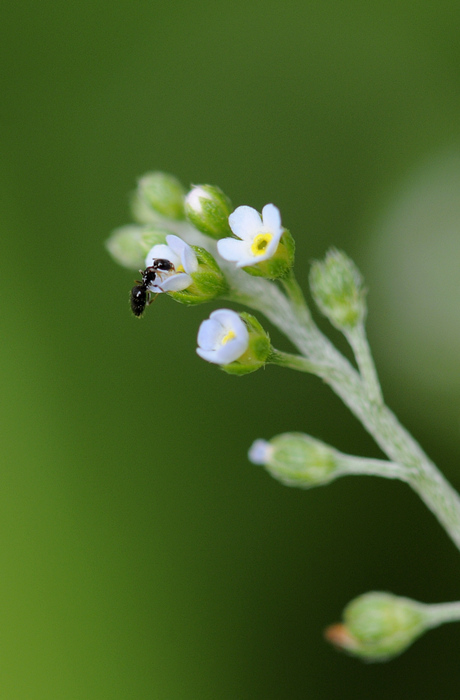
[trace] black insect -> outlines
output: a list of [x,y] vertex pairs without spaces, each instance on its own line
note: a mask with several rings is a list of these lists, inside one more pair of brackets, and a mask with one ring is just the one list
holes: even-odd
[[154,260],[151,266],[147,267],[144,271],[140,270],[142,279],[136,281],[136,285],[132,289],[130,295],[130,303],[133,314],[137,317],[141,317],[145,309],[146,305],[150,304],[152,300],[150,297],[152,293],[149,289],[158,277],[161,282],[162,273],[174,272],[174,265],[169,260],[160,258]]

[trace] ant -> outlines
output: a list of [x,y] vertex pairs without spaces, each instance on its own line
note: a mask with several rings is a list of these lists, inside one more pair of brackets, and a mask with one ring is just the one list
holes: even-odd
[[165,272],[175,272],[175,267],[168,259],[153,259],[153,264],[143,271],[139,270],[142,280],[137,280],[136,285],[132,289],[130,295],[130,303],[133,314],[138,318],[142,316],[146,306],[151,303],[150,294],[152,293],[149,289],[150,285],[154,284],[156,277]]

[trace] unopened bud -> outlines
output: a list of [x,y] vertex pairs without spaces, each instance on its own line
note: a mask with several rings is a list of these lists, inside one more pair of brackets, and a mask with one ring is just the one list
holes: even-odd
[[354,327],[364,320],[366,313],[365,292],[361,275],[353,261],[340,251],[333,249],[328,252],[324,261],[316,261],[311,268],[310,277],[310,285],[313,296],[318,307],[334,326],[340,330],[346,330]]
[[193,186],[185,198],[185,213],[188,220],[201,232],[213,238],[218,239],[230,235],[231,232],[228,221],[228,217],[232,211],[232,205],[229,199],[219,187],[208,185]]
[[249,458],[253,463],[263,465],[270,474],[286,485],[308,488],[319,485],[326,484],[339,475],[338,467],[337,452],[324,443],[302,433],[285,433],[274,437],[270,441],[256,440],[249,450]]
[[399,597],[389,593],[371,592],[358,597],[350,602],[344,611],[344,623],[330,626],[325,632],[325,638],[338,648],[367,661],[385,661],[400,654],[430,627],[429,607],[407,598]]
[[131,204],[133,215],[138,222],[146,224],[158,221],[165,218],[175,220],[184,219],[184,202],[185,190],[179,180],[172,175],[158,171],[145,174],[139,179],[137,188],[133,196]]
[[154,245],[164,243],[168,231],[161,230],[151,226],[140,226],[133,224],[115,229],[105,244],[107,249],[116,262],[127,268],[137,270],[144,267],[144,260],[147,253]]

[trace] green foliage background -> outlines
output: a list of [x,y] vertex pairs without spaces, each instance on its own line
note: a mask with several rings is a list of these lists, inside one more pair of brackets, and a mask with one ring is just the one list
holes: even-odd
[[[378,449],[341,404],[318,380],[271,368],[241,379],[227,376],[195,356],[196,330],[212,307],[186,308],[160,297],[140,323],[129,314],[128,295],[134,276],[111,262],[102,244],[113,228],[129,221],[128,195],[138,176],[151,169],[170,170],[186,184],[207,182],[221,186],[237,205],[276,203],[297,242],[297,274],[306,291],[309,261],[333,245],[345,249],[360,266],[370,290],[370,334],[388,401],[458,487],[460,396],[457,364],[446,365],[442,392],[428,381],[443,346],[453,347],[449,327],[458,327],[458,295],[447,296],[444,325],[424,344],[440,305],[426,306],[427,278],[401,263],[399,239],[388,249],[378,227],[406,179],[433,154],[454,152],[458,145],[460,106],[460,10],[457,1],[370,3],[363,0],[194,3],[23,0],[3,8],[1,38],[0,286],[2,299],[0,359],[1,404],[0,575],[0,696],[8,700],[138,699],[419,698],[459,697],[459,625],[433,631],[392,664],[368,666],[335,653],[320,636],[351,598],[370,589],[388,590],[429,602],[459,599],[460,557],[432,517],[404,486],[368,478],[347,480],[306,493],[281,486],[245,459],[251,440],[287,430],[304,430],[348,452],[379,457]],[[411,316],[386,326],[394,305],[403,313],[405,294],[416,288],[422,335],[404,344]],[[442,231],[430,231],[419,241],[443,256]],[[403,253],[425,261],[417,236]],[[427,266],[444,280],[446,264],[435,256]],[[273,332],[278,347],[290,348]],[[395,295],[388,304],[386,283]]]

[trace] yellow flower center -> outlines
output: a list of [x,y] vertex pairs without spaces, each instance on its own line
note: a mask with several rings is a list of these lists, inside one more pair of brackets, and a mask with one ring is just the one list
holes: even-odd
[[223,338],[221,342],[222,345],[226,345],[227,342],[236,337],[236,335],[234,331],[233,330],[229,330],[225,336]]
[[185,270],[182,264],[179,264],[175,269],[176,273],[180,273],[185,272]]
[[271,233],[260,233],[255,236],[252,243],[251,248],[251,253],[255,256],[259,256],[265,253],[266,248],[270,241],[272,240],[273,236]]

